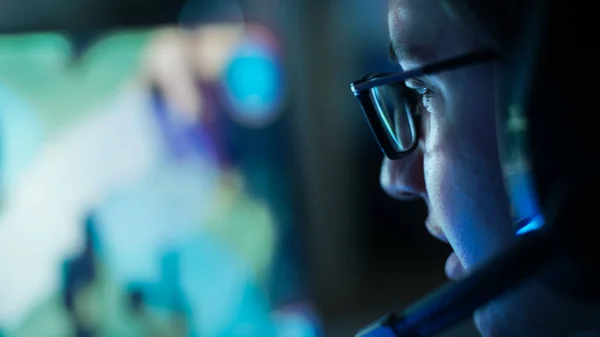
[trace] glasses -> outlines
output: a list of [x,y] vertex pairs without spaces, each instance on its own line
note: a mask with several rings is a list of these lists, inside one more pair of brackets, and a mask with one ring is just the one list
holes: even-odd
[[420,135],[420,112],[419,108],[420,98],[416,91],[407,87],[404,82],[409,79],[441,72],[482,62],[492,61],[498,57],[498,52],[490,50],[484,50],[445,60],[413,70],[397,73],[368,74],[351,84],[351,90],[358,100],[380,147],[386,156],[392,160],[399,159],[408,155],[417,147]]

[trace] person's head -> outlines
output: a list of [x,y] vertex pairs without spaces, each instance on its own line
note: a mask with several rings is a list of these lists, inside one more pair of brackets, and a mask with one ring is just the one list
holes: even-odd
[[[408,90],[400,85],[395,88],[408,98],[417,138],[413,146],[401,146],[385,133],[394,129],[394,125],[374,129],[386,153],[381,172],[381,184],[387,193],[398,199],[422,198],[430,210],[425,226],[436,237],[449,243],[455,252],[445,264],[450,278],[459,278],[515,240],[511,210],[504,184],[499,155],[496,130],[495,97],[495,58],[485,51],[496,50],[506,36],[496,39],[455,19],[456,8],[449,8],[450,1],[444,3],[434,0],[390,0],[388,15],[392,56],[397,59],[399,71],[409,71],[453,58],[444,71],[432,71],[420,77],[412,77],[403,81]],[[475,318],[479,330],[486,336],[564,336],[588,329],[600,320],[593,308],[552,293],[540,284],[533,283],[510,293],[478,312]],[[363,106],[382,93],[366,90],[367,94],[362,96]],[[371,124],[377,123],[378,116],[375,108],[370,113]],[[355,93],[365,88],[355,82]],[[399,136],[402,142],[412,137]],[[499,22],[494,22],[493,30],[497,30]],[[396,120],[407,116],[395,116]]]

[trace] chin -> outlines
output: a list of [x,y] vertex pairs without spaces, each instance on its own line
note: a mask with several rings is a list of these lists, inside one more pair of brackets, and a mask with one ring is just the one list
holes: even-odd
[[600,305],[594,305],[577,301],[561,296],[538,284],[531,283],[498,299],[493,301],[487,306],[477,311],[474,316],[474,323],[483,337],[567,337],[575,336],[581,333],[593,331],[600,332]]

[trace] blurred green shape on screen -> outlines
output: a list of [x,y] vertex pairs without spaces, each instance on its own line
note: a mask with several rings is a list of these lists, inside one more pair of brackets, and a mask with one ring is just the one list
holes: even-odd
[[153,32],[149,31],[120,31],[108,33],[97,40],[78,58],[75,57],[74,48],[68,37],[57,33],[44,33],[0,36],[0,83],[29,104],[41,120],[47,132],[51,134],[74,117],[85,112],[118,92],[125,81],[133,77],[138,73],[145,44]]

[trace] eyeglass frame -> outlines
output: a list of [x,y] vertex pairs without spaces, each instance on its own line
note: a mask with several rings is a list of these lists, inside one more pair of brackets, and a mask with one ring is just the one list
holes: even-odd
[[407,90],[412,90],[405,86],[404,82],[412,78],[438,73],[480,63],[492,61],[499,58],[500,54],[497,50],[486,49],[469,53],[456,57],[449,58],[416,69],[394,73],[373,73],[367,74],[350,84],[350,88],[353,94],[359,101],[363,112],[379,146],[387,157],[391,160],[396,160],[410,155],[418,145],[420,136],[420,119],[412,108],[409,112],[414,123],[412,127],[416,128],[411,146],[404,150],[400,151],[396,150],[389,135],[386,131],[377,108],[374,105],[370,95],[372,89],[379,86],[397,84],[402,85]]

